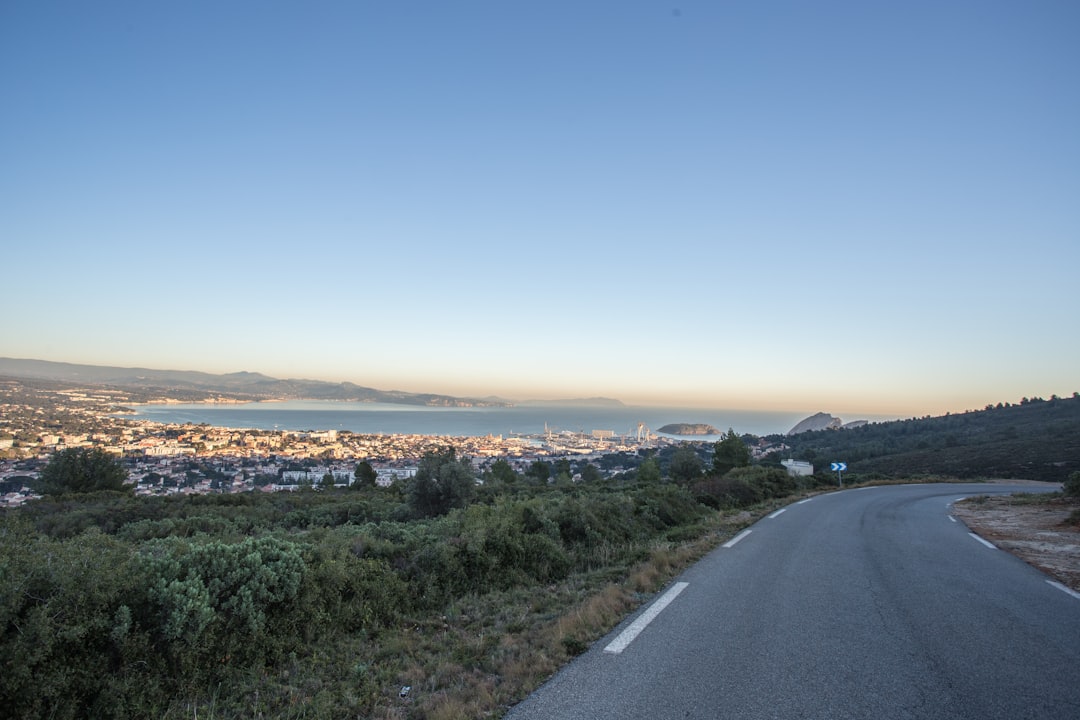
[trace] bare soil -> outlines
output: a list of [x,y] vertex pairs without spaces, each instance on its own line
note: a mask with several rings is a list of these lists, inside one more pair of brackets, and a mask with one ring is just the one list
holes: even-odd
[[1074,590],[1080,591],[1080,526],[1077,522],[1080,511],[1080,498],[1021,496],[1009,496],[975,497],[955,503],[952,513],[967,525],[971,531],[1018,557]]

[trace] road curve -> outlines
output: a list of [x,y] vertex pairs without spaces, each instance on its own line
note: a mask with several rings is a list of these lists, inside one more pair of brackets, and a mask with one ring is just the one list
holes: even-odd
[[1032,486],[928,484],[844,490],[795,503],[760,521],[686,571],[659,597],[662,608],[646,605],[506,715],[510,720],[783,718],[864,719],[919,718],[965,719],[1080,718],[1080,598],[1051,584],[1048,577],[1014,557],[981,542],[949,514],[953,501],[968,495],[1032,491]]

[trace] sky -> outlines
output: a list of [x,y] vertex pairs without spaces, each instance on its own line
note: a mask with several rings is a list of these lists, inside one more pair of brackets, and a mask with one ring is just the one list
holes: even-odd
[[631,404],[909,416],[934,415],[1080,390],[1080,5],[1072,0],[823,1],[352,2],[73,2],[6,0],[0,11],[0,356],[80,363],[346,381],[380,389],[519,399],[606,396]]

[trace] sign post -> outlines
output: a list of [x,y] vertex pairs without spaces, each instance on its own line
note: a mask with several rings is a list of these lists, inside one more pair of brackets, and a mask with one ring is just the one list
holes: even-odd
[[839,486],[841,487],[843,486],[842,479],[842,472],[847,470],[847,465],[843,462],[832,462],[831,465],[831,470],[836,471],[838,476]]

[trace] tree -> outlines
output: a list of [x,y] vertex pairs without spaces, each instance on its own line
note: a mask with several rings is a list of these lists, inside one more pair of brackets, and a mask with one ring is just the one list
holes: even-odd
[[335,484],[335,480],[332,472],[327,472],[325,473],[320,481],[320,488],[325,489],[333,489]]
[[591,463],[587,462],[580,468],[581,479],[583,483],[590,483],[598,481],[603,478],[599,469]]
[[128,476],[119,459],[100,448],[69,448],[55,452],[42,472],[41,479],[45,494],[86,493],[105,490],[114,491],[131,490],[126,484]]
[[546,484],[551,477],[552,469],[551,464],[538,459],[529,466],[525,472],[526,476],[530,478],[537,484]]
[[354,480],[353,487],[359,489],[376,488],[378,475],[369,462],[365,461],[361,461],[357,465],[354,472]]
[[489,471],[490,477],[494,485],[499,486],[510,486],[516,483],[518,479],[518,475],[508,461],[503,458],[498,458],[491,466]]
[[421,460],[416,474],[409,482],[406,490],[409,504],[415,513],[423,517],[430,517],[444,514],[453,508],[465,507],[472,497],[476,486],[476,475],[470,463],[456,458],[456,451],[452,446],[442,451],[427,452]]
[[677,482],[688,482],[698,479],[702,473],[702,462],[700,457],[694,449],[686,445],[682,445],[676,449],[671,459],[669,474],[671,479]]
[[642,462],[637,471],[637,478],[640,482],[647,483],[658,483],[661,479],[661,474],[658,462],[654,457],[649,457]]
[[715,475],[722,475],[734,468],[746,466],[750,464],[750,450],[733,429],[729,429],[714,446],[713,467]]

